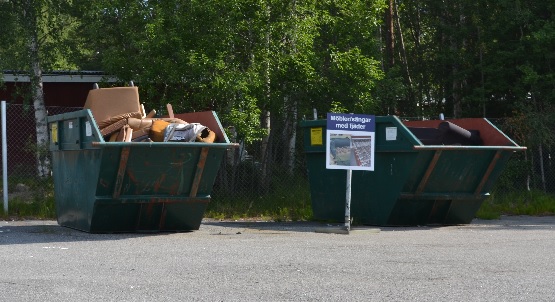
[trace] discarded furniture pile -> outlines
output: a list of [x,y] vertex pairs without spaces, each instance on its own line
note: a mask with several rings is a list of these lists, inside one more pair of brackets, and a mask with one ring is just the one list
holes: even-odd
[[172,105],[168,105],[170,118],[155,118],[156,111],[152,110],[147,115],[143,106],[139,100],[138,87],[116,87],[114,88],[100,88],[90,90],[84,108],[90,110],[102,135],[106,142],[196,142],[213,143],[216,139],[216,134],[206,126],[199,123],[190,123],[181,119],[173,117]]

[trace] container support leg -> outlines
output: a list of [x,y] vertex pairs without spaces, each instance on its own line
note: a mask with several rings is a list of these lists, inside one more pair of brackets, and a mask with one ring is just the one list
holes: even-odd
[[165,203],[162,203],[162,207],[159,224],[158,227],[159,230],[163,229],[165,225],[166,216],[167,212],[166,205]]
[[474,194],[477,198],[479,196],[483,188],[488,180],[496,165],[501,156],[501,150],[497,150],[485,173],[475,191]]
[[429,178],[431,175],[441,155],[442,151],[443,150],[436,150],[436,151],[428,167],[428,168],[423,176],[421,181],[419,184],[415,193],[415,195],[417,195],[421,194],[424,190],[424,189],[428,182]]
[[121,152],[119,165],[116,180],[112,197],[114,199],[118,199],[120,196],[122,186],[129,157],[130,149],[129,147],[124,147]]
[[204,147],[203,147],[201,151],[195,174],[192,185],[190,195],[189,197],[196,197],[204,169],[209,149],[210,148]]

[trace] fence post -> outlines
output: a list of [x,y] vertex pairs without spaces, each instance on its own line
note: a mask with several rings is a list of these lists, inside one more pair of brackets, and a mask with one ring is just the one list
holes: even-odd
[[7,137],[6,124],[6,101],[2,99],[1,104],[1,115],[2,137],[2,163],[3,177],[2,175],[3,183],[3,196],[4,214],[8,214],[8,190],[7,167],[7,140],[6,135]]

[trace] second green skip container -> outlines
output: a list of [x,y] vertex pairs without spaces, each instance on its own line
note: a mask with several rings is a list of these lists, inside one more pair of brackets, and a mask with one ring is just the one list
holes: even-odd
[[[445,225],[470,223],[501,173],[513,152],[524,150],[487,120],[479,118],[450,120],[448,121],[468,130],[479,131],[482,142],[480,146],[452,145],[426,145],[408,129],[429,128],[437,128],[442,121],[427,121],[401,122],[396,116],[377,116],[376,121],[374,171],[352,171],[351,204],[351,216],[355,223],[382,226],[403,226],[436,224]],[[316,220],[343,222],[346,196],[346,171],[326,169],[325,156],[326,119],[301,122],[304,133],[304,145],[310,185],[313,215]]]

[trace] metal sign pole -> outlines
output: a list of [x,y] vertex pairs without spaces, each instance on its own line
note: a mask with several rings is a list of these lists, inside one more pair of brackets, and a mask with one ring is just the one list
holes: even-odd
[[6,101],[2,99],[1,104],[1,115],[2,137],[2,158],[3,180],[3,196],[4,214],[8,214],[8,190],[7,167],[7,155],[6,120]]
[[346,193],[345,214],[345,228],[348,233],[350,231],[351,223],[351,215],[350,211],[351,201],[351,190],[352,170],[350,169],[347,170],[346,189]]
[[344,225],[335,226],[335,229],[331,228],[318,228],[316,232],[323,232],[349,234],[351,230],[351,216],[352,170],[374,171],[375,118],[373,115],[359,114],[327,113],[326,130],[326,140],[325,151],[326,169],[338,169],[347,170],[345,203],[344,212]]

